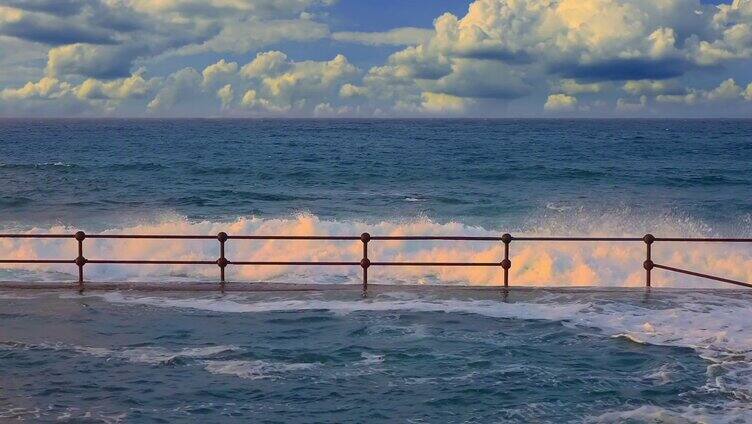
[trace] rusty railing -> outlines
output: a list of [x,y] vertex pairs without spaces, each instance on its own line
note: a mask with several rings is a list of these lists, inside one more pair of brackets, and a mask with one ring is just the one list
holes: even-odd
[[[230,235],[222,231],[217,236],[201,235],[133,235],[119,234],[115,235],[93,234],[89,235],[80,230],[74,234],[0,234],[0,239],[76,239],[78,256],[74,259],[0,259],[0,264],[75,264],[78,269],[78,280],[76,285],[80,292],[85,289],[84,268],[87,264],[154,265],[205,265],[218,266],[220,270],[218,289],[224,291],[226,283],[226,267],[231,266],[359,266],[362,270],[362,289],[365,294],[368,290],[368,270],[372,267],[414,266],[421,267],[499,267],[502,271],[503,290],[510,288],[509,271],[512,266],[510,255],[511,242],[605,242],[644,243],[646,250],[646,259],[643,264],[646,273],[645,286],[649,288],[652,284],[652,269],[658,269],[703,278],[743,287],[752,288],[752,283],[743,282],[655,263],[652,259],[653,245],[657,242],[712,243],[752,243],[751,238],[659,238],[650,234],[640,237],[514,237],[508,233],[498,237],[448,236],[373,236],[366,232],[358,236],[290,236]],[[231,240],[348,241],[360,241],[362,245],[362,258],[357,261],[232,261],[227,258],[225,250],[226,243]],[[368,253],[369,243],[375,241],[447,241],[498,242],[503,243],[504,258],[497,262],[402,262],[372,261]],[[84,243],[85,239],[140,239],[163,240],[215,240],[219,242],[219,258],[215,260],[149,260],[87,259],[84,255]]]

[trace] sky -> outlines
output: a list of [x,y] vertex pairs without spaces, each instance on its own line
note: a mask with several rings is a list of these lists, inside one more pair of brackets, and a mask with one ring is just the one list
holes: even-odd
[[752,117],[752,0],[703,1],[695,0],[137,0],[0,0],[0,117],[548,117]]

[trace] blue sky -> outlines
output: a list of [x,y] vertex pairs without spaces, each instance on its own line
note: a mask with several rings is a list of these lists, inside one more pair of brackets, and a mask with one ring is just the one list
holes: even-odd
[[708,1],[690,0],[378,0],[1,0],[0,5],[0,116],[245,117],[391,117],[432,116],[531,117],[752,116],[752,5],[749,0]]

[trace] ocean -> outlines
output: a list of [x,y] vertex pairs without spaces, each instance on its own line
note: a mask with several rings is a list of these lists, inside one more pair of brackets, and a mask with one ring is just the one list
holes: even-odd
[[[102,422],[752,422],[752,326],[749,322],[750,292],[699,279],[655,270],[651,292],[644,289],[645,246],[640,243],[512,243],[509,297],[487,287],[501,284],[499,268],[372,268],[370,282],[390,285],[363,299],[357,291],[310,293],[236,293],[40,292],[0,291],[0,420]],[[0,232],[92,233],[278,235],[502,235],[579,236],[752,237],[752,120],[1,120],[0,125]],[[652,248],[655,262],[752,282],[752,245],[658,243]],[[230,260],[359,261],[361,242],[229,241],[227,255]],[[374,241],[368,248],[372,261],[501,261],[501,243]],[[216,260],[217,241],[85,240],[87,258]],[[136,266],[88,264],[86,280],[117,282],[217,282],[217,266],[160,265]],[[247,267],[227,269],[230,286],[256,282],[319,284],[359,283],[359,267]],[[75,258],[75,240],[0,239],[0,258]],[[0,280],[26,283],[76,281],[74,265],[3,265]]]

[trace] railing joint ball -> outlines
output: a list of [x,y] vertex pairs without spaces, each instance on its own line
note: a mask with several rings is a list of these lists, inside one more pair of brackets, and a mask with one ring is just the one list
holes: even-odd
[[367,243],[371,240],[371,236],[369,233],[365,232],[361,234],[360,238],[363,243]]
[[650,234],[646,234],[643,238],[643,240],[646,245],[646,259],[643,265],[646,271],[646,287],[650,288],[652,284],[652,277],[651,272],[654,267],[654,263],[652,260],[652,246],[656,239],[654,235]]
[[504,258],[501,262],[501,266],[504,271],[503,274],[503,283],[505,290],[509,287],[509,270],[512,264],[510,258],[510,245],[513,237],[510,233],[506,233],[500,238],[504,244]]
[[217,238],[220,243],[222,243],[226,242],[229,238],[228,234],[224,232],[220,232],[219,234],[218,232]]
[[86,236],[85,232],[81,231],[79,231],[74,234],[74,237],[77,241],[82,242],[86,237]]
[[364,269],[368,269],[371,265],[371,261],[367,258],[363,258],[360,262],[360,266]]

